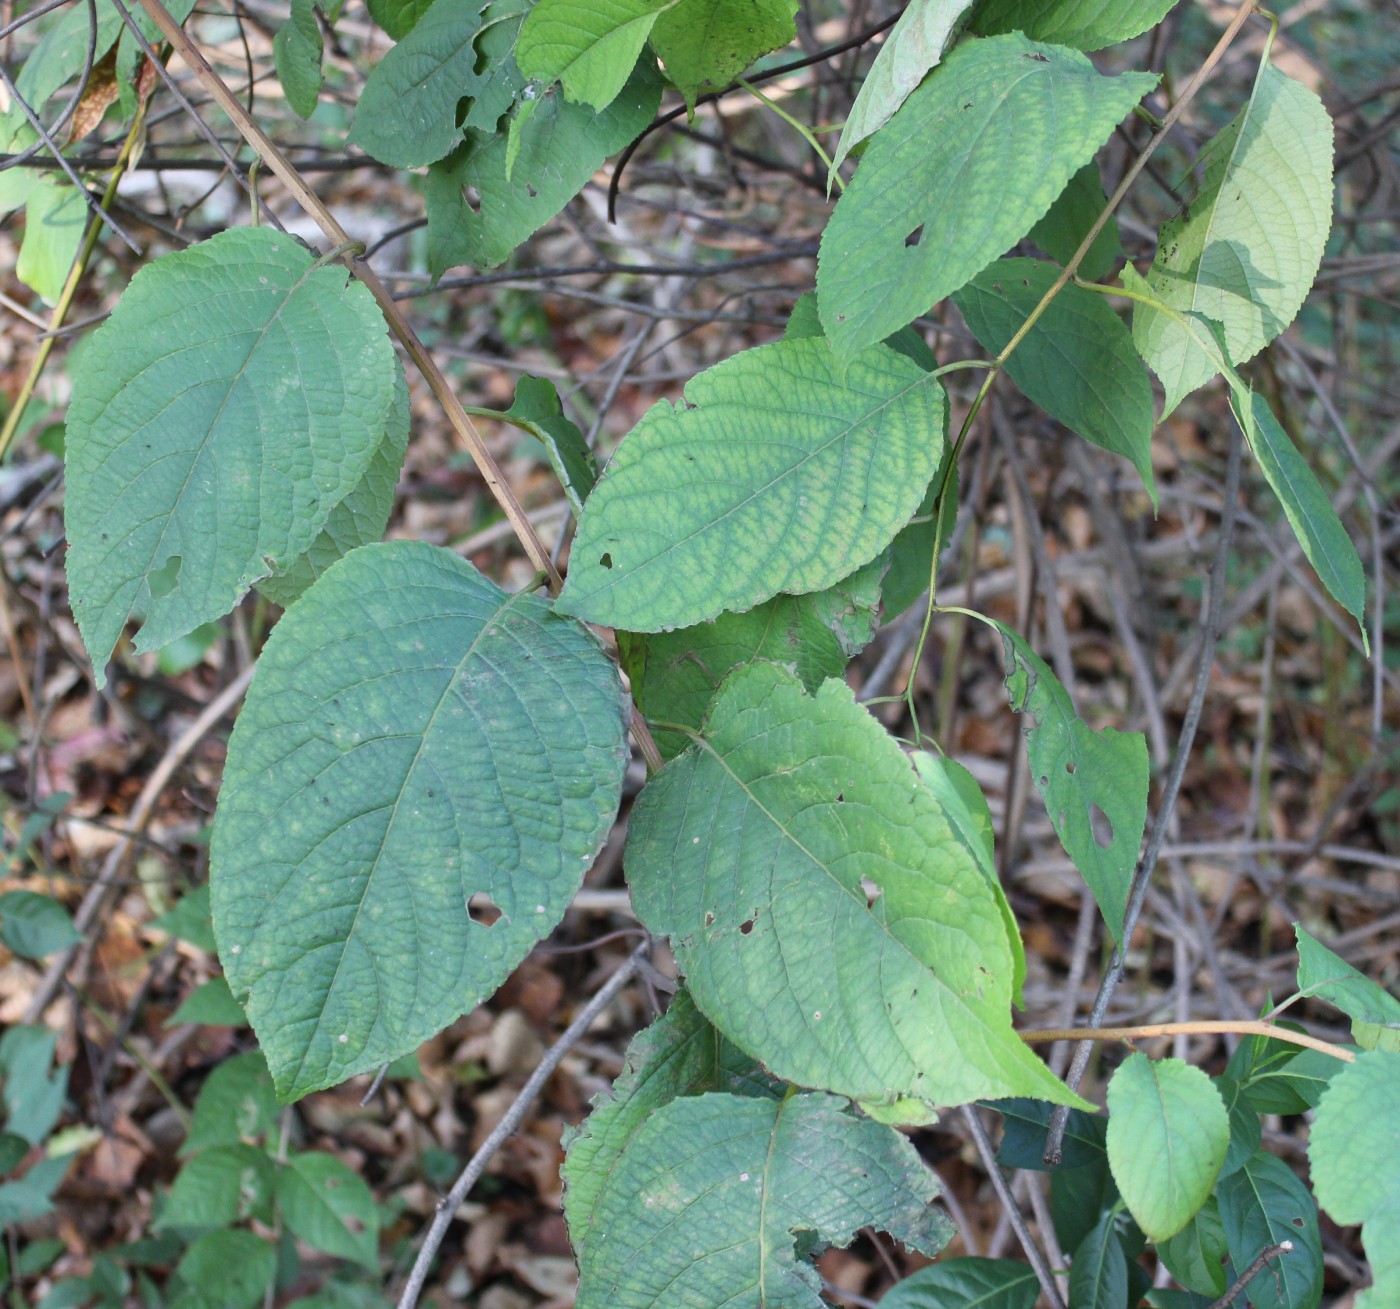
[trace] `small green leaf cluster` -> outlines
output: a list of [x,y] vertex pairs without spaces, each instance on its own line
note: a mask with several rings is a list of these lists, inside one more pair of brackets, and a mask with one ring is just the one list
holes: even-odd
[[[1316,276],[1331,209],[1331,123],[1317,98],[1264,58],[1247,105],[1206,147],[1191,213],[1164,225],[1147,275],[1122,260],[1095,157],[1158,80],[1145,72],[1104,75],[1087,55],[1160,19],[1163,3],[912,3],[876,61],[837,157],[861,155],[822,235],[814,298],[798,303],[787,335],[719,362],[646,412],[601,471],[548,385],[524,383],[504,418],[540,438],[579,522],[559,594],[508,593],[448,549],[381,540],[409,432],[404,380],[371,295],[341,267],[264,228],[230,230],[143,269],[80,357],[67,426],[69,581],[75,617],[99,678],[134,618],[137,650],[157,648],[229,613],[254,586],[283,606],[231,740],[211,851],[213,927],[231,998],[248,1013],[282,1101],[382,1068],[488,997],[562,918],[620,811],[633,705],[667,759],[632,807],[623,862],[639,919],[673,948],[685,984],[668,1015],[637,1038],[617,1089],[572,1143],[566,1173],[581,1306],[820,1305],[813,1255],[871,1225],[928,1254],[947,1241],[930,1177],[898,1130],[970,1101],[998,1101],[1008,1114],[1004,1158],[1029,1168],[1051,1103],[1072,1110],[1073,1158],[1052,1174],[1052,1209],[1076,1307],[1137,1305],[1150,1288],[1138,1258],[1150,1240],[1187,1295],[1210,1296],[1286,1235],[1294,1248],[1268,1265],[1280,1305],[1316,1305],[1322,1270],[1314,1201],[1289,1168],[1259,1148],[1259,1114],[1317,1107],[1319,1194],[1366,1230],[1380,1286],[1396,1250],[1392,1187],[1350,1184],[1361,1157],[1325,1124],[1385,1094],[1396,1012],[1304,936],[1301,990],[1346,1008],[1368,1053],[1354,1063],[1251,1038],[1221,1075],[1135,1053],[1113,1075],[1106,1128],[1014,1031],[1026,965],[1018,927],[996,873],[988,805],[970,775],[919,738],[908,751],[857,701],[842,674],[881,621],[928,591],[925,629],[937,614],[935,564],[957,507],[957,459],[986,390],[1001,373],[1074,434],[1130,461],[1153,498],[1151,367],[1174,404],[1220,374],[1261,473],[1327,590],[1359,621],[1365,593],[1359,558],[1310,465],[1239,368],[1290,324]],[[790,0],[437,0],[373,8],[397,43],[370,74],[349,139],[387,165],[424,168],[431,270],[499,264],[650,124],[668,81],[690,104],[793,36]],[[1090,727],[1025,637],[988,618],[1004,644],[1009,709],[1024,714],[1030,774],[1115,943],[1126,945],[1150,779],[1143,735]],[[196,1137],[161,1222],[193,1237],[176,1270],[192,1287],[215,1261],[239,1263],[236,1309],[258,1301],[275,1274],[276,1252],[239,1224],[280,1219],[308,1245],[373,1265],[373,1206],[324,1156],[269,1157],[262,1116],[250,1132]],[[1030,1303],[1023,1269],[966,1259],[896,1289],[891,1303]],[[313,10],[298,4],[278,41],[279,68],[294,107],[314,107]],[[936,362],[911,323],[948,299],[991,359]],[[955,438],[945,376],[964,366],[987,376]],[[1107,297],[1135,303],[1131,329]],[[593,629],[616,632],[615,659]]]

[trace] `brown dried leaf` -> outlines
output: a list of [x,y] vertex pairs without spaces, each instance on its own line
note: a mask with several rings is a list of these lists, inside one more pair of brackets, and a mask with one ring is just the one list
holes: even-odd
[[82,140],[98,126],[106,111],[118,99],[120,88],[116,73],[116,46],[94,65],[70,124],[69,144]]

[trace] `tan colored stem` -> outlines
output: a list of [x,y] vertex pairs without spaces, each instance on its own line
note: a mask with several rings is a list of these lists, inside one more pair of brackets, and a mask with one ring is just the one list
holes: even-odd
[[1272,1023],[1260,1021],[1190,1021],[1184,1022],[1140,1025],[1127,1027],[1024,1030],[1016,1033],[1025,1043],[1034,1044],[1061,1041],[1129,1041],[1182,1034],[1189,1035],[1231,1034],[1264,1036],[1318,1051],[1348,1063],[1355,1062],[1355,1055],[1347,1049]]

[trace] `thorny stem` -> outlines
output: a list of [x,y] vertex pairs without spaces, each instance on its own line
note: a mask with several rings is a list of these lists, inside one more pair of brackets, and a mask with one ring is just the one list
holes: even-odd
[[1091,1041],[1131,1041],[1164,1036],[1230,1034],[1263,1036],[1315,1050],[1347,1063],[1356,1061],[1354,1053],[1347,1049],[1279,1025],[1263,1021],[1227,1021],[1207,1020],[1101,1028],[1035,1029],[1020,1031],[1016,1034],[1027,1044],[1047,1043],[1066,1040]]

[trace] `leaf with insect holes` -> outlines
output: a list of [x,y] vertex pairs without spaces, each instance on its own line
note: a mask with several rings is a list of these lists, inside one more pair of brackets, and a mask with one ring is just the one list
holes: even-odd
[[1078,717],[1063,685],[1020,635],[995,620],[988,620],[1002,635],[1007,671],[1006,685],[1012,710],[1028,714],[1034,724],[1026,733],[1027,755],[1033,777],[1064,848],[1087,883],[1115,940],[1121,941],[1131,879],[1145,829],[1149,770],[1145,737],[1139,733],[1122,733],[1108,727],[1095,732]]
[[823,327],[843,365],[953,292],[1027,233],[1118,123],[1157,82],[1151,74],[1101,75],[1084,55],[1064,47],[1034,44],[1017,33],[968,42],[955,48],[871,140],[856,173],[835,207],[821,240],[817,282]]
[[710,708],[702,738],[647,783],[633,811],[624,861],[638,915],[651,931],[669,936],[696,1004],[725,1035],[781,1078],[855,1098],[892,1121],[927,1120],[929,1107],[1016,1094],[1083,1106],[1014,1033],[1009,1020],[1016,970],[1005,918],[975,854],[901,749],[839,679],[828,680],[810,697],[798,679],[771,663],[755,663],[731,673]]
[[640,633],[664,631],[751,609],[779,593],[802,594],[827,589],[875,558],[913,514],[943,453],[946,398],[941,385],[928,371],[884,345],[873,346],[842,371],[825,339],[789,339],[744,351],[692,378],[679,405],[663,401],[653,406],[621,444],[585,506],[559,607],[589,621]]
[[266,228],[241,228],[164,257],[136,274],[109,320],[90,338],[75,367],[66,443],[68,578],[77,622],[101,685],[107,661],[130,615],[144,616],[136,649],[155,649],[229,612],[255,583],[291,565],[317,538],[335,508],[363,479],[381,444],[400,369],[372,296],[340,266],[316,266],[312,254],[289,236]]
[[[624,698],[616,669],[593,636],[533,594],[507,595],[451,552],[423,542],[363,546],[330,567],[274,628],[230,742],[211,851],[212,904],[219,951],[233,994],[244,1003],[281,1095],[287,1100],[377,1067],[411,1050],[490,994],[564,913],[616,815],[627,752]],[[487,923],[478,896],[487,896],[500,917]]]

